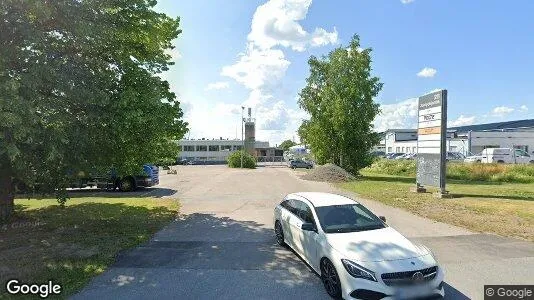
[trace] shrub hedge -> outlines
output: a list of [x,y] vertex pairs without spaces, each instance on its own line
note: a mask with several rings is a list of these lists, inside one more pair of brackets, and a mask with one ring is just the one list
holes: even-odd
[[[451,162],[447,164],[447,178],[451,179],[469,181],[507,182],[524,183],[534,183],[534,165],[530,164],[489,164],[475,163]],[[363,170],[371,173],[404,176],[415,176],[416,172],[416,167],[415,160],[393,160],[381,159],[376,161],[370,166]]]
[[234,168],[240,168],[241,166],[241,155],[243,155],[243,167],[246,168],[252,169],[256,168],[256,160],[253,156],[248,153],[244,151],[236,151],[228,156],[227,160],[228,164],[229,167]]

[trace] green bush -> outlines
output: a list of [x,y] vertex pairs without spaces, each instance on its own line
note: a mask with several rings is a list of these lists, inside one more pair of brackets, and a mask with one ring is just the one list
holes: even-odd
[[415,160],[397,160],[379,159],[374,162],[368,167],[363,170],[378,174],[383,174],[403,176],[415,176],[416,171]]
[[[447,164],[447,178],[451,179],[467,181],[507,182],[524,183],[534,183],[534,165],[524,164],[491,164],[473,163],[451,162]],[[363,170],[367,172],[377,174],[385,174],[390,175],[415,177],[416,171],[416,165],[415,160],[393,160],[381,159],[376,161],[370,166]]]
[[254,157],[248,153],[244,151],[236,151],[228,156],[227,160],[228,164],[229,167],[234,168],[240,168],[241,166],[241,157],[243,154],[243,167],[245,168],[254,169],[256,166],[256,161]]

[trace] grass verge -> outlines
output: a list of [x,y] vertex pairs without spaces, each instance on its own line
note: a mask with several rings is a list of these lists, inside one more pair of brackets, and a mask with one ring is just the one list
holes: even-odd
[[[502,182],[523,183],[534,183],[534,164],[491,164],[473,163],[451,162],[447,164],[447,178],[456,180],[473,181]],[[379,159],[370,166],[363,170],[365,172],[379,174],[383,174],[403,176],[415,176],[416,170],[416,165],[415,160],[395,160]]]
[[146,241],[157,231],[176,217],[178,206],[177,200],[171,199],[141,198],[115,198],[88,197],[70,199],[62,210],[55,199],[15,199],[16,215],[11,223],[0,225],[0,295],[5,294],[5,284],[7,280],[15,278],[28,283],[46,283],[49,279],[62,286],[62,298],[72,294],[82,288],[93,277],[101,273],[114,261],[117,254],[122,250],[136,246]]
[[473,182],[464,182],[448,180],[447,188],[455,197],[451,199],[438,199],[434,197],[431,190],[426,193],[411,193],[410,188],[415,186],[414,177],[386,175],[380,175],[363,171],[360,180],[339,184],[341,187],[356,193],[363,197],[381,202],[391,206],[402,208],[419,215],[438,221],[463,227],[474,231],[495,233],[504,236],[511,236],[534,241],[534,184]]

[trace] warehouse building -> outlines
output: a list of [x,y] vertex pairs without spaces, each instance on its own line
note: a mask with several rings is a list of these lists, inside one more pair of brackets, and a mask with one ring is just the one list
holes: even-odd
[[[452,152],[459,152],[467,156],[479,153],[486,148],[510,148],[521,149],[531,154],[534,153],[534,119],[512,121],[455,127],[451,127],[447,129],[447,135],[446,150]],[[377,148],[387,153],[417,153],[417,129],[390,129],[381,134],[383,137],[380,144]]]
[[[178,141],[180,151],[178,161],[188,161],[206,164],[226,163],[228,156],[233,152],[241,150],[243,146],[243,141],[238,139],[231,140],[219,138],[220,139],[185,139]],[[249,146],[255,149],[260,149],[264,150],[269,148],[269,142],[255,141]]]

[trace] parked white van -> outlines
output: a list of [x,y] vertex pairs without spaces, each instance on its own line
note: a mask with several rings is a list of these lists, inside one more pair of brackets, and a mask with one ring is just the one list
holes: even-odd
[[534,157],[530,156],[528,153],[523,150],[519,149],[503,148],[487,148],[480,153],[473,156],[469,156],[463,161],[468,162],[491,163],[512,163],[510,164],[519,163],[534,163]]

